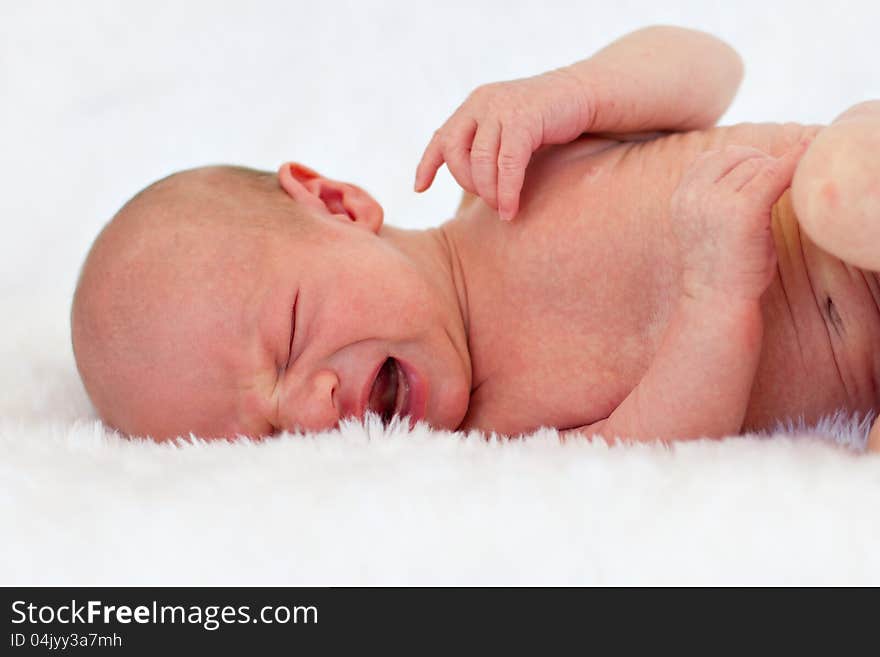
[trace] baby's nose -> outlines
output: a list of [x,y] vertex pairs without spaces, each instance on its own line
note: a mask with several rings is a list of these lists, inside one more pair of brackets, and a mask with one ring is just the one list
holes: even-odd
[[282,428],[291,431],[321,431],[334,428],[338,425],[340,417],[336,402],[336,392],[339,386],[339,380],[335,373],[328,370],[323,370],[315,374],[303,390],[301,395],[295,395],[282,401],[281,422]]

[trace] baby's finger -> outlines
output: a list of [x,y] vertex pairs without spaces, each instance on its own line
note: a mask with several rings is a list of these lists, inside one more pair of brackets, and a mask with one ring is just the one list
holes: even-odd
[[502,129],[501,144],[498,159],[498,208],[501,219],[509,221],[515,216],[519,208],[519,199],[527,166],[533,152],[532,143],[527,130],[506,127]]
[[798,162],[807,148],[808,142],[801,142],[781,156],[770,161],[743,187],[757,202],[764,206],[769,206],[776,202],[782,194],[790,185]]
[[433,181],[437,171],[444,161],[440,140],[440,131],[436,130],[427,146],[417,167],[414,186],[414,191],[419,192],[424,191],[430,187]]
[[467,119],[449,127],[449,135],[444,141],[444,147],[443,154],[449,170],[460,186],[467,191],[476,194],[476,190],[472,181],[470,155],[473,139],[478,126],[476,121],[472,119]]
[[497,195],[498,157],[501,135],[501,124],[497,121],[489,119],[481,122],[474,138],[470,153],[471,176],[478,195],[493,209],[497,209]]

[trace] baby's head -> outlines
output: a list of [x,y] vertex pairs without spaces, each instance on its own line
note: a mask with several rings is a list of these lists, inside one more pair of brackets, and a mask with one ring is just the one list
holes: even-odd
[[457,428],[468,409],[471,370],[463,319],[449,274],[434,256],[442,251],[442,239],[430,231],[406,231],[383,225],[383,210],[367,192],[353,185],[327,179],[298,164],[286,164],[275,174],[234,167],[209,167],[182,172],[153,184],[128,202],[98,236],[82,269],[72,308],[72,337],[77,366],[89,396],[102,419],[122,432],[162,439],[192,433],[202,437],[264,436],[280,430],[320,430],[334,427],[343,417],[362,417],[366,409],[389,415],[395,410],[440,428]]

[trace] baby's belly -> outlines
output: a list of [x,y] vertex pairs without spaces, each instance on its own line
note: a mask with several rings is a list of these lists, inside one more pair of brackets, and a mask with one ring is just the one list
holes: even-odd
[[803,417],[807,424],[837,410],[866,412],[877,408],[875,352],[880,345],[879,286],[875,275],[850,266],[820,249],[799,229],[788,190],[774,207],[772,226],[778,254],[778,275],[762,299],[765,322],[765,335],[763,351],[745,420],[745,430],[772,428],[777,419]]

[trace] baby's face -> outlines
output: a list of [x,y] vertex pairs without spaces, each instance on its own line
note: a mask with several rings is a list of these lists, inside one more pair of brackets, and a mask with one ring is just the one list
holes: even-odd
[[[416,420],[425,419],[434,426],[455,428],[465,414],[470,384],[468,361],[450,337],[456,326],[449,300],[440,299],[415,262],[405,255],[385,236],[338,217],[316,215],[316,233],[308,240],[283,238],[255,264],[253,274],[236,278],[233,283],[243,293],[214,301],[231,312],[241,324],[253,323],[253,336],[231,346],[221,334],[211,336],[207,351],[233,349],[236,387],[242,410],[228,428],[247,435],[267,434],[279,429],[319,430],[334,427],[342,417],[362,417],[368,408],[390,418],[395,410]],[[248,299],[243,305],[232,300]]]
[[[115,383],[107,393],[89,391],[103,417],[123,431],[161,439],[191,432],[203,437],[263,436],[282,430],[322,430],[332,428],[344,417],[362,417],[367,409],[390,416],[396,411],[441,428],[456,428],[466,413],[470,389],[470,364],[456,301],[443,294],[410,249],[401,249],[413,232],[382,226],[381,209],[375,206],[366,221],[353,215],[366,213],[365,206],[346,203],[353,211],[311,203],[305,207],[308,231],[297,230],[283,212],[271,229],[259,234],[209,222],[182,230],[172,228],[160,242],[159,266],[129,265],[126,270],[136,287],[128,293],[142,297],[144,323],[133,332],[131,357],[111,362]],[[104,306],[103,317],[113,316],[113,308]]]

